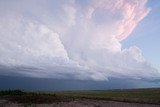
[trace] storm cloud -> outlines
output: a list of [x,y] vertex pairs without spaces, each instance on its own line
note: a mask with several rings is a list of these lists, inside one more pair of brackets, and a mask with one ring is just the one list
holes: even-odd
[[76,0],[16,0],[12,1],[6,0],[1,0],[0,3],[0,68],[0,74],[5,75],[18,75],[35,77],[46,78],[70,78],[84,80],[92,79],[95,80],[106,80],[110,77],[135,78],[138,79],[144,78],[149,79],[160,78],[160,72],[145,60],[140,49],[136,46],[133,46],[127,49],[122,48],[121,41],[129,37],[129,36],[140,21],[149,13],[150,9],[144,6],[148,0]]

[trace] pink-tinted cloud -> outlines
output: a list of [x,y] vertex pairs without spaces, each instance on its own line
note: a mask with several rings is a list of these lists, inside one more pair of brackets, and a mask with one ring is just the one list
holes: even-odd
[[117,35],[116,36],[117,39],[121,41],[122,40],[128,37],[132,32],[141,20],[143,20],[143,19],[149,12],[151,10],[145,7],[145,2],[146,4],[147,0],[123,0],[123,2],[120,8],[121,11],[122,9],[123,15],[123,21],[122,19],[119,23],[119,29],[118,29],[119,31]]
[[[147,0],[95,0],[95,1],[92,6],[96,9],[101,9],[99,8],[106,10],[104,11],[108,11],[105,13],[109,13],[113,14],[117,17],[119,17],[119,18],[116,23],[117,23],[117,27],[116,32],[117,32],[114,36],[120,41],[125,39],[126,38],[131,34],[134,29],[143,18],[149,13],[150,9],[145,7]],[[119,16],[116,16],[118,14]]]

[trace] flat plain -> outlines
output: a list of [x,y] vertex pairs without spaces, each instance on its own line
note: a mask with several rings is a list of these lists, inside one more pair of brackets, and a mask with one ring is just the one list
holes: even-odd
[[26,106],[26,107],[30,106],[43,107],[43,106],[48,107],[160,107],[160,89],[156,88],[152,89],[137,89],[117,90],[106,90],[78,91],[71,91],[51,92],[35,92],[31,91],[13,90],[8,90],[0,91],[0,107],[13,107]]

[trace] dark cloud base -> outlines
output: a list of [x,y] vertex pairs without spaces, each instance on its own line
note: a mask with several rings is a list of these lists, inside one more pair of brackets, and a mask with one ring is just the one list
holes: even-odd
[[23,77],[15,76],[6,76],[0,75],[0,90],[13,89],[34,90],[32,91],[55,91],[72,90],[98,90],[115,89],[122,89],[139,88],[143,88],[156,87],[160,87],[160,82],[148,82],[141,80],[127,79],[113,78],[109,78],[109,80],[107,81],[101,81],[83,80],[62,80],[58,79],[40,78]]

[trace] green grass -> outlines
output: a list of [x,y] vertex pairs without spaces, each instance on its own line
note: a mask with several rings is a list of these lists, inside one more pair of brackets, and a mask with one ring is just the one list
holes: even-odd
[[136,90],[116,90],[100,91],[78,91],[58,92],[55,94],[59,95],[72,97],[79,98],[98,99],[96,100],[107,100],[118,101],[129,102],[146,103],[160,104],[160,89],[138,89]]
[[13,90],[0,91],[0,97],[7,96],[7,98],[11,99],[14,101],[18,101],[22,103],[31,102],[39,103],[43,102],[44,103],[47,101],[52,103],[58,101],[58,102],[65,101],[69,101],[68,99],[72,100],[77,99],[85,98],[88,99],[105,100],[115,101],[130,102],[143,103],[160,104],[160,89],[137,89],[133,90],[114,90],[94,91],[72,91],[54,92],[33,92],[29,91]]

